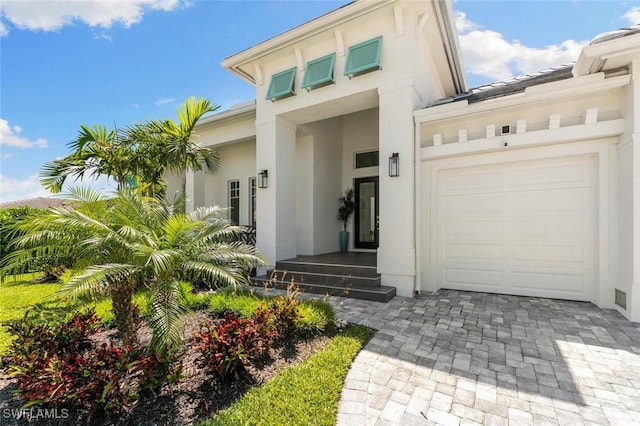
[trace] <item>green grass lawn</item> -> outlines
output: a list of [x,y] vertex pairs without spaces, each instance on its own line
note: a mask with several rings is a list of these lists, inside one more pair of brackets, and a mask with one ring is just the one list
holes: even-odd
[[[36,316],[48,321],[60,321],[76,310],[87,305],[83,302],[69,298],[60,298],[54,295],[62,285],[58,283],[34,284],[30,281],[41,274],[25,274],[8,278],[4,283],[0,284],[0,355],[5,352],[10,342],[10,337],[3,324],[7,322],[23,318],[27,311],[31,317]],[[109,299],[96,303],[91,303],[90,306],[94,307],[103,324],[108,327],[112,325],[114,319]],[[148,303],[144,294],[140,293],[135,296],[135,300],[138,305],[143,316],[147,314]]]
[[[13,320],[22,318],[27,310],[37,305],[47,304],[46,299],[50,297],[58,290],[60,285],[55,283],[39,284],[31,284],[29,281],[39,274],[25,274],[9,279],[0,285],[0,324]],[[10,340],[5,328],[0,325],[0,355],[6,350]]]
[[373,333],[370,329],[359,326],[352,326],[334,338],[319,352],[303,363],[285,370],[268,383],[251,390],[230,407],[215,417],[201,423],[200,426],[239,425],[335,425],[339,398],[346,374],[354,358]]

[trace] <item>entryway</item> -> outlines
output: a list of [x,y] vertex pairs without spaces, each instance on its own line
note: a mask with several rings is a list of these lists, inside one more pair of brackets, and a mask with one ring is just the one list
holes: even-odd
[[379,221],[379,209],[378,184],[379,180],[376,175],[375,177],[357,178],[354,180],[356,208],[354,225],[355,229],[354,236],[354,247],[362,249],[378,249]]

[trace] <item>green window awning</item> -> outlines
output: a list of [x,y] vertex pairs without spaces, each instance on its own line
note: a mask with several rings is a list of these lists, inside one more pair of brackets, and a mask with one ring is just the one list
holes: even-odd
[[380,55],[382,40],[382,36],[380,36],[375,38],[358,44],[353,46],[349,47],[344,73],[344,75],[350,78],[373,71],[381,69],[380,62]]
[[301,88],[309,90],[308,91],[334,83],[333,72],[336,54],[333,53],[311,61],[306,64],[306,69]]
[[295,83],[296,67],[274,74],[271,79],[266,98],[268,100],[274,101],[286,98],[295,95],[295,89],[294,85]]

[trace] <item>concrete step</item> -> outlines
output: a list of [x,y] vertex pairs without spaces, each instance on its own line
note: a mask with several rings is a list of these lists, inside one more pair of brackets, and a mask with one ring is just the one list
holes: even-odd
[[306,261],[292,260],[284,260],[282,261],[277,261],[276,264],[275,269],[279,271],[296,271],[302,273],[311,273],[332,275],[341,276],[364,277],[375,278],[380,276],[377,273],[377,268],[374,266],[350,265],[330,263],[323,263]]
[[[293,284],[302,291],[310,293],[353,298],[358,299],[382,302],[387,302],[396,296],[396,288],[384,286],[372,287],[364,287],[352,285],[340,286],[341,285],[322,284],[306,282],[300,282],[294,281]],[[285,276],[284,281],[265,275],[251,279],[254,286],[282,289],[287,289],[293,282]]]
[[[370,276],[355,276],[343,274],[339,274],[319,272],[313,272],[285,269],[278,269],[274,270],[268,270],[266,276],[272,279],[289,282],[293,281],[298,284],[305,283],[320,284],[343,287],[353,286],[367,288],[373,288],[380,287],[381,283],[381,277],[377,274]],[[333,269],[329,270],[332,272],[340,272]]]

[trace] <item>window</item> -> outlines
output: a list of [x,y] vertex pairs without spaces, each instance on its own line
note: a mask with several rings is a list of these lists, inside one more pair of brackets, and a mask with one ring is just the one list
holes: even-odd
[[369,167],[374,167],[379,165],[379,151],[371,151],[369,152],[355,153],[355,169]]
[[233,224],[237,225],[239,224],[240,210],[240,180],[233,180],[228,182],[228,197],[229,199],[228,206],[230,209],[229,214],[229,218]]
[[363,42],[353,46],[349,47],[345,66],[344,75],[350,78],[373,71],[381,69],[380,60],[380,53],[382,41],[382,36]]
[[301,87],[309,91],[321,87],[334,83],[333,72],[336,53],[332,53],[323,57],[310,61],[306,65],[306,71],[304,75],[303,82]]
[[271,79],[267,94],[266,99],[274,102],[278,100],[283,99],[295,95],[294,83],[295,83],[296,68],[293,68],[274,74]]
[[249,180],[249,225],[256,227],[256,178],[252,176]]

